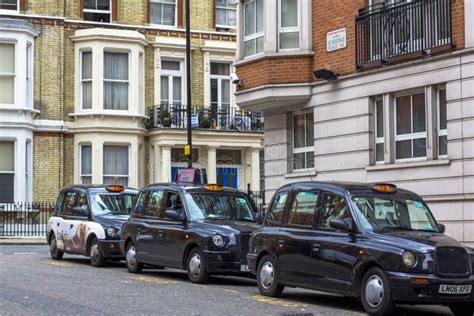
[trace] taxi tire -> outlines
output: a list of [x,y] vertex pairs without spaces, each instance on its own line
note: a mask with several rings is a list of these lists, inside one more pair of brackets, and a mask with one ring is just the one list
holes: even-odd
[[[361,285],[361,300],[365,311],[370,315],[375,315],[379,316],[386,315],[392,315],[395,309],[395,305],[392,298],[389,280],[386,276],[383,270],[377,267],[373,267],[366,272],[362,280]],[[366,298],[366,285],[368,280],[374,276],[379,277],[382,282],[383,288],[383,292],[384,290],[382,301],[379,306],[375,307],[369,305]]]
[[56,238],[54,234],[52,234],[49,244],[50,248],[50,254],[52,259],[55,260],[62,260],[64,253],[57,248],[57,242]]
[[470,316],[474,315],[474,304],[472,303],[462,303],[458,304],[453,304],[449,305],[449,307],[452,312],[455,316],[465,316],[469,315]]
[[[284,285],[278,283],[278,280],[276,271],[276,263],[274,259],[269,255],[264,255],[260,260],[258,264],[256,278],[257,276],[257,282],[258,288],[261,294],[265,296],[275,297],[279,297],[282,293],[284,289]],[[261,278],[261,269],[266,263],[270,263],[274,270],[273,275],[273,280],[271,286],[267,289],[263,286]]]
[[[90,257],[90,262],[92,266],[97,267],[102,267],[105,265],[106,261],[106,260],[103,256],[101,251],[100,250],[100,245],[97,239],[95,237],[90,244],[88,252]],[[92,256],[91,250],[95,247],[97,247],[97,254],[96,256]]]
[[[209,275],[207,271],[207,265],[200,249],[196,247],[192,249],[189,253],[186,263],[186,268],[189,280],[193,283],[200,284],[208,283]],[[194,277],[191,271],[190,264],[191,260],[195,254],[199,255],[200,261],[200,267],[199,274],[195,276]]]
[[126,249],[125,258],[125,263],[128,270],[131,273],[137,274],[141,272],[144,266],[144,264],[140,262],[137,261],[135,256],[135,266],[130,266],[127,260],[127,255],[131,247],[135,247],[133,242],[129,242]]

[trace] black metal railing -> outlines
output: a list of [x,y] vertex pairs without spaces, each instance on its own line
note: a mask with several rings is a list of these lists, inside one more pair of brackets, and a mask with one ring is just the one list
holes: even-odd
[[259,212],[263,214],[265,213],[265,206],[266,208],[265,201],[265,192],[264,190],[258,191],[252,191],[250,188],[250,184],[248,184],[247,187],[247,192],[250,197],[253,201],[258,211]]
[[[263,117],[261,113],[257,112],[252,112],[233,107],[224,107],[212,106],[208,107],[200,106],[192,106],[192,116],[193,128],[199,128],[223,130],[248,131],[254,131],[256,132],[263,131]],[[160,104],[147,109],[149,118],[146,124],[147,129],[166,128],[187,128],[187,111],[185,105]]]
[[47,223],[50,216],[54,209],[54,203],[44,202],[39,203],[33,202],[35,203],[12,203],[0,204],[0,237],[8,236],[12,237],[35,236],[41,237],[42,236],[46,236],[47,232]]
[[386,63],[390,58],[418,52],[425,53],[430,49],[452,44],[451,10],[451,0],[424,0],[405,3],[385,4],[385,2],[362,9],[356,19],[356,62],[359,69],[365,64],[376,62]]

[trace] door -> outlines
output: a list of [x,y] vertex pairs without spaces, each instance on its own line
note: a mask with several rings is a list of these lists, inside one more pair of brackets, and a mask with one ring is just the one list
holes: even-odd
[[328,289],[339,291],[351,291],[353,265],[354,266],[356,262],[356,236],[346,231],[340,231],[329,226],[332,219],[339,219],[347,222],[354,223],[346,200],[343,195],[332,192],[324,192],[319,208],[317,234],[314,243],[318,247],[318,251],[313,251],[314,260],[313,271],[316,282],[315,284],[317,288]]
[[279,252],[278,261],[279,276],[281,281],[286,284],[293,284],[306,287],[312,287],[313,277],[314,252],[319,250],[319,244],[315,243],[317,233],[314,228],[316,221],[316,212],[319,195],[319,191],[295,191],[284,224],[280,230],[280,238],[278,241]]
[[217,170],[217,184],[218,184],[229,187],[236,188],[238,187],[238,168],[234,167],[218,167]]

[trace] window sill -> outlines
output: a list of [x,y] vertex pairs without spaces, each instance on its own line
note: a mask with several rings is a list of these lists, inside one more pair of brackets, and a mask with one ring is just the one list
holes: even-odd
[[400,169],[413,168],[424,167],[439,166],[443,166],[450,165],[450,160],[446,158],[436,160],[421,161],[407,162],[398,162],[391,164],[384,164],[368,166],[364,169],[367,171],[374,171],[391,170]]
[[148,119],[148,116],[136,113],[131,113],[130,111],[126,110],[110,110],[108,111],[97,111],[99,112],[93,111],[87,111],[71,113],[68,115],[71,117],[78,117],[97,116],[113,116],[128,117],[139,118]]
[[305,177],[317,176],[317,172],[314,168],[310,168],[308,169],[303,169],[294,171],[291,173],[285,174],[284,177],[286,179],[296,178]]
[[239,66],[258,61],[262,59],[271,58],[287,57],[304,56],[313,56],[314,52],[312,51],[295,49],[295,50],[288,51],[290,50],[285,51],[275,52],[265,52],[250,56],[234,62],[234,66]]

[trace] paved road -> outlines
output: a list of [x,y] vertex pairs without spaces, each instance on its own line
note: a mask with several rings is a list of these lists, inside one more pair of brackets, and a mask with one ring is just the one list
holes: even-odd
[[[87,258],[79,256],[65,255],[63,261],[52,261],[49,256],[48,247],[44,245],[28,246],[0,245],[0,315],[72,315],[143,314],[166,315],[347,315],[363,314],[362,306],[356,300],[299,289],[287,289],[279,300],[260,296],[254,280],[234,277],[216,277],[211,279],[209,285],[195,285],[188,282],[186,274],[182,271],[167,269],[163,270],[149,269],[138,275],[129,274],[122,262],[113,262],[102,268],[92,268]],[[449,309],[440,306],[426,307],[416,307],[404,306],[398,309],[401,315],[449,315]]]

